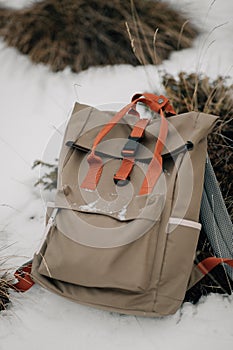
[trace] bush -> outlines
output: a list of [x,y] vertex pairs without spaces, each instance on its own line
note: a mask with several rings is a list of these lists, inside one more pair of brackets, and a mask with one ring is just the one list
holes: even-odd
[[82,0],[46,0],[35,2],[26,8],[17,10],[0,7],[0,34],[8,45],[16,48],[22,53],[28,55],[34,63],[44,63],[49,65],[53,71],[59,71],[69,66],[75,73],[92,66],[98,66],[118,64],[127,64],[136,65],[156,62],[156,64],[169,57],[172,51],[190,47],[197,34],[197,29],[192,25],[178,12],[163,2],[147,0],[122,1],[118,0],[95,0],[90,1]]
[[163,84],[166,90],[166,94],[170,99],[177,113],[183,113],[194,110],[203,112],[219,116],[220,120],[215,126],[208,138],[208,153],[223,195],[224,200],[230,216],[233,218],[233,188],[232,184],[233,172],[233,155],[232,151],[233,143],[232,137],[233,133],[233,86],[227,85],[227,78],[220,77],[212,81],[209,77],[199,74],[188,74],[182,71],[176,79],[172,75],[166,74],[163,77]]

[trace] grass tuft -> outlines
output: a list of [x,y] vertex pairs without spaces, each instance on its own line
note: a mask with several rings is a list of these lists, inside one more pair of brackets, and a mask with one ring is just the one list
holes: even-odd
[[[12,277],[7,268],[4,267],[4,265],[8,259],[5,257],[0,257],[0,311],[5,310],[9,304],[10,303],[9,290],[10,287],[9,287],[12,281]],[[1,251],[6,248],[4,247],[0,249]]]
[[233,142],[232,138],[233,132],[233,86],[227,85],[227,78],[219,76],[217,79],[213,80],[206,76],[199,74],[189,74],[181,71],[176,79],[173,75],[165,74],[163,77],[163,84],[165,88],[167,97],[169,98],[178,114],[194,110],[219,116],[221,118],[208,137],[208,152],[227,208],[230,216],[233,218],[233,188],[232,184],[233,172]]
[[142,64],[159,64],[162,60],[167,59],[172,51],[191,47],[193,40],[198,34],[197,30],[182,14],[163,2],[147,0],[129,0],[125,1],[117,0],[95,0],[90,1],[82,0],[46,0],[35,2],[29,6],[19,10],[0,7],[0,34],[8,45],[16,48],[22,53],[28,55],[34,63],[41,63],[48,64],[54,72],[70,67],[75,73],[93,66],[101,66],[117,64],[130,64],[134,66]]
[[58,168],[57,163],[58,159],[56,159],[54,164],[47,163],[42,161],[43,160],[35,160],[33,164],[32,169],[36,168],[38,166],[42,166],[40,167],[45,168],[51,170],[47,172],[39,178],[35,184],[35,186],[42,185],[43,189],[46,190],[50,190],[50,191],[56,188],[57,186],[57,178]]

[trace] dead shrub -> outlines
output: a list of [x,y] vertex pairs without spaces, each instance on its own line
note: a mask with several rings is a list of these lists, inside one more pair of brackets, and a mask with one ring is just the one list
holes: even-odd
[[8,45],[16,48],[22,53],[28,55],[34,63],[42,63],[50,65],[53,71],[59,71],[69,66],[75,73],[93,66],[100,66],[118,64],[130,64],[134,66],[147,63],[156,64],[161,63],[162,60],[167,59],[172,51],[190,47],[197,34],[197,29],[191,24],[178,12],[163,2],[147,0],[122,1],[118,0],[107,1],[101,0],[90,1],[82,0],[46,0],[37,2],[23,9],[17,10],[0,7],[0,34]]
[[227,85],[227,78],[220,76],[212,81],[209,77],[199,74],[188,74],[182,71],[178,76],[178,78],[174,78],[172,75],[166,74],[163,77],[163,85],[165,86],[166,94],[170,99],[177,113],[183,113],[194,110],[211,114],[216,115],[220,117],[219,121],[215,126],[208,138],[208,152],[226,205],[230,216],[233,218],[233,188],[232,184],[233,172],[233,155],[232,151],[233,143],[232,137],[233,133],[233,86]]

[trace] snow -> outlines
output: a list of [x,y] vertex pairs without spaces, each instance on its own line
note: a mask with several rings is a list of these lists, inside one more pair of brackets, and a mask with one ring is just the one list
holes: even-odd
[[125,216],[127,212],[127,207],[125,204],[125,207],[124,205],[118,215],[119,220],[124,221],[125,220]]
[[[4,254],[11,257],[8,264],[18,265],[30,258],[37,249],[43,234],[45,202],[53,199],[55,193],[45,193],[33,186],[39,175],[39,169],[31,170],[34,159],[43,159],[53,161],[60,151],[57,147],[62,138],[61,131],[69,116],[75,100],[92,105],[108,105],[114,103],[127,103],[133,93],[148,90],[163,93],[160,79],[161,71],[177,74],[180,70],[203,72],[214,78],[219,74],[228,75],[232,78],[233,24],[232,18],[233,4],[232,0],[170,0],[169,2],[186,13],[203,31],[196,40],[193,48],[174,53],[160,67],[132,67],[127,65],[99,68],[92,68],[79,74],[73,74],[67,69],[63,72],[54,74],[44,65],[33,65],[28,58],[19,54],[15,49],[9,48],[0,40],[0,110],[1,114],[0,147],[1,166],[0,199],[0,245],[10,245]],[[21,349],[45,349],[55,348],[59,350],[100,348],[105,349],[186,349],[218,349],[222,347],[232,348],[233,336],[232,324],[233,318],[233,297],[214,295],[203,297],[200,303],[196,306],[186,303],[175,315],[159,319],[150,319],[114,314],[79,305],[51,293],[35,285],[30,291],[22,295],[12,294],[12,306],[6,311],[0,313],[0,350]],[[0,2],[19,8],[32,2],[31,0],[9,0]]]
[[83,205],[79,206],[79,209],[82,211],[91,211],[96,212],[98,211],[98,207],[97,209],[96,205],[98,201],[98,198],[97,200],[86,205]]

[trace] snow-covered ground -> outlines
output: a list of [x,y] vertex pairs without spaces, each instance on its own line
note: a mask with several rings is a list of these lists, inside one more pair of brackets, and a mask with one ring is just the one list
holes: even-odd
[[[41,193],[39,189],[33,186],[39,175],[38,168],[32,171],[31,166],[35,159],[53,160],[60,151],[55,149],[62,137],[60,131],[67,120],[75,100],[93,105],[128,102],[133,93],[148,90],[162,92],[160,77],[161,69],[176,75],[180,70],[203,72],[214,78],[219,74],[233,76],[232,71],[233,45],[232,37],[233,29],[233,0],[168,0],[175,6],[185,12],[188,17],[204,31],[196,40],[193,48],[175,53],[159,67],[133,67],[125,65],[112,67],[92,68],[79,74],[73,74],[68,69],[63,72],[54,74],[45,66],[32,64],[27,57],[21,55],[15,50],[7,47],[0,40],[0,153],[1,165],[0,198],[0,246],[9,245],[9,248],[0,253],[12,257],[8,264],[20,264],[32,256],[38,246],[43,230],[44,210],[45,200],[53,198],[53,193]],[[10,309],[0,313],[0,350],[23,349],[73,349],[157,349],[217,349],[221,347],[232,348],[233,340],[233,298],[216,295],[203,298],[197,306],[186,304],[175,315],[161,319],[147,319],[130,316],[122,316],[81,306],[51,293],[35,285],[30,291],[22,295],[12,294],[12,305]],[[19,7],[32,2],[32,0],[7,0],[0,3]]]

